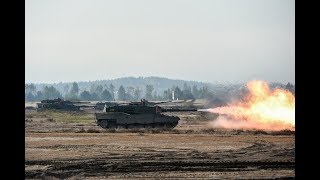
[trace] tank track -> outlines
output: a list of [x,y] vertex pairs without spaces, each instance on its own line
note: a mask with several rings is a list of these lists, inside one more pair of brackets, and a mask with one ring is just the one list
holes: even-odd
[[161,123],[143,124],[121,124],[111,123],[107,123],[107,120],[102,120],[97,123],[98,125],[99,126],[105,129],[126,129],[143,128],[167,128],[172,129],[178,125],[178,123]]

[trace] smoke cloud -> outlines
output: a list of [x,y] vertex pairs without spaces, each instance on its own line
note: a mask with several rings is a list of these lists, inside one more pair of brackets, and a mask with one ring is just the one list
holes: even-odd
[[268,84],[263,81],[251,81],[247,83],[248,93],[245,99],[242,101],[230,103],[229,105],[205,110],[206,111],[219,114],[219,116],[215,121],[210,122],[210,126],[214,128],[239,129],[252,129],[275,130],[280,130],[287,129],[294,130],[295,126],[295,98],[292,93],[287,90],[281,89],[270,90]]

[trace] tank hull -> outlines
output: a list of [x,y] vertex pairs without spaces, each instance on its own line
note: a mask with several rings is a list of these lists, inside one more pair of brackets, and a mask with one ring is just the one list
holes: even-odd
[[100,126],[105,129],[122,128],[173,128],[178,125],[179,118],[175,116],[168,116],[161,114],[130,114],[122,112],[105,112],[101,113],[95,113],[97,124]]

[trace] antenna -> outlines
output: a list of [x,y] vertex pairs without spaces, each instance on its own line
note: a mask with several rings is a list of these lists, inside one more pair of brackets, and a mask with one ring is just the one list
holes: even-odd
[[176,99],[174,97],[174,91],[172,91],[172,100]]
[[106,112],[107,105],[105,104],[103,111],[104,112]]

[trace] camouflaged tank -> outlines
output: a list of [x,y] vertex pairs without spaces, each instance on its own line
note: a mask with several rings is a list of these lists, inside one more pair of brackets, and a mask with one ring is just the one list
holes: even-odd
[[130,103],[127,105],[118,105],[109,107],[105,106],[104,112],[100,113],[95,113],[96,121],[98,125],[105,129],[122,128],[173,128],[177,125],[180,118],[175,116],[169,116],[161,114],[162,110],[160,106],[153,106],[147,105],[147,101],[142,101],[140,102]]
[[79,107],[74,105],[71,101],[65,101],[59,98],[51,100],[42,100],[41,103],[37,103],[37,110],[42,111],[40,110],[53,109],[63,110],[78,111],[80,109]]

